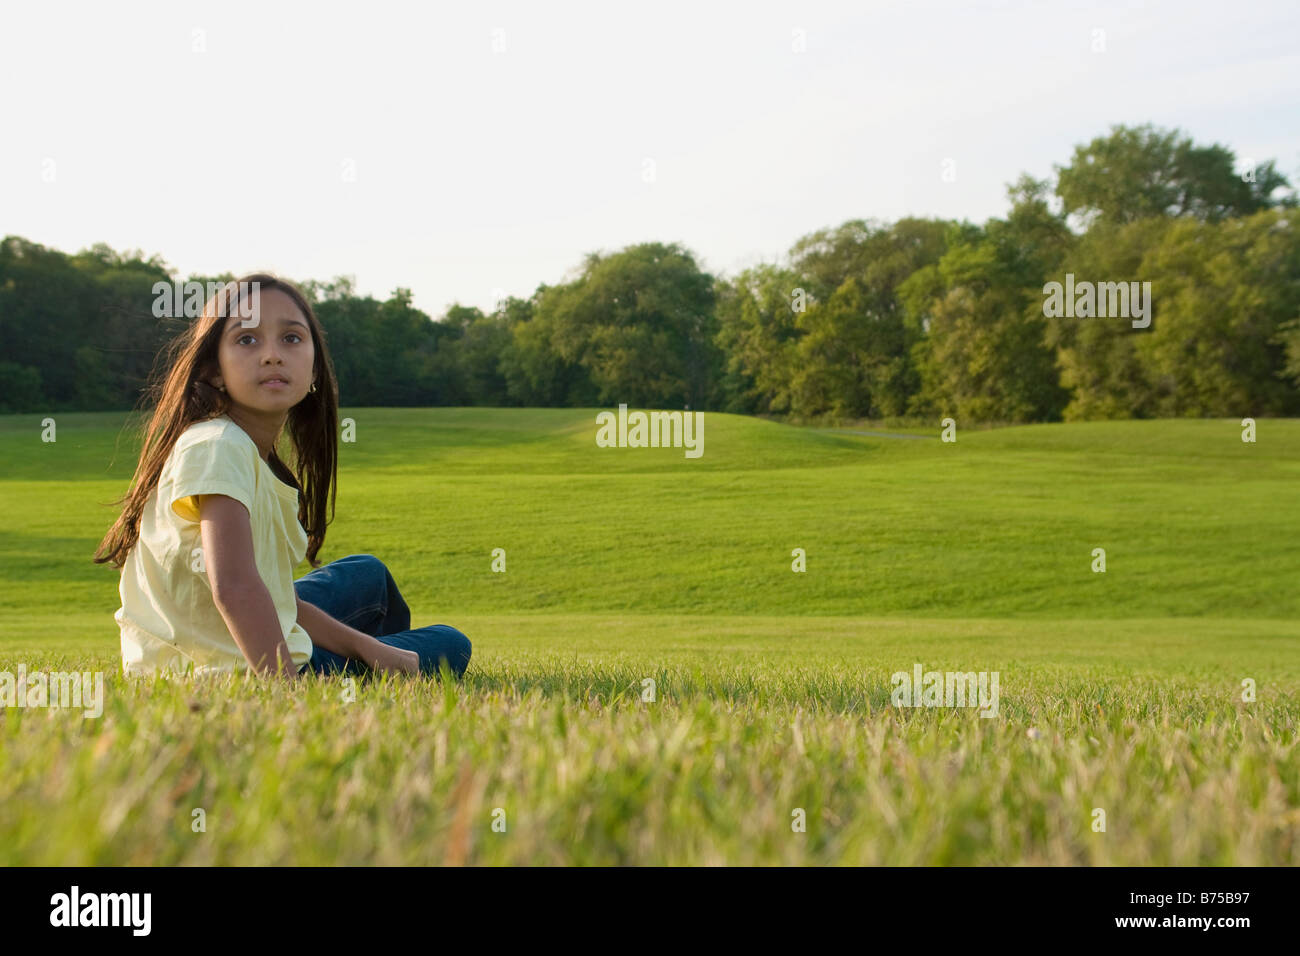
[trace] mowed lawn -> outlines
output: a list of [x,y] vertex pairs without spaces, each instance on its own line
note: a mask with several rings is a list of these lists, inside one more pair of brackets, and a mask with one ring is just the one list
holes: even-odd
[[[104,714],[89,720],[78,710],[4,708],[0,756],[0,863],[9,864],[1300,864],[1300,421],[1259,420],[1256,443],[1242,443],[1239,420],[1114,422],[963,430],[943,444],[938,425],[914,438],[801,428],[706,412],[702,458],[666,449],[597,448],[595,409],[346,409],[357,440],[341,443],[337,511],[321,559],[371,552],[389,564],[419,624],[452,623],[473,640],[474,658],[462,684],[423,679],[316,681],[291,689],[240,681],[132,682],[119,677],[117,572],[90,560],[134,471],[137,449],[124,414],[56,414],[57,442],[42,442],[41,415],[0,416],[0,670],[104,670]],[[999,673],[998,715],[961,707],[901,708],[891,705],[892,673],[926,670]],[[492,571],[494,548],[505,551],[506,573]],[[1095,548],[1105,548],[1106,573],[1093,572]],[[806,571],[792,571],[793,550],[803,549]]]

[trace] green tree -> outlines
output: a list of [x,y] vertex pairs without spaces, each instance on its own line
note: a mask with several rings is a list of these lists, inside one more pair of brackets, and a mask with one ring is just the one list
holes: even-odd
[[[718,281],[716,299],[717,332],[714,340],[726,358],[721,383],[723,409],[735,413],[754,414],[789,412],[797,340],[805,333],[798,328],[796,307],[807,305],[807,291],[802,289],[800,276],[789,269],[765,263],[743,271],[733,279]],[[797,299],[802,290],[805,299]]]
[[997,244],[986,237],[981,241],[956,246],[946,254],[937,267],[941,297],[932,301],[926,315],[927,334],[914,348],[923,387],[910,408],[915,413],[949,415],[968,421],[1036,421],[1057,418],[1066,400],[1051,351],[1044,342],[1045,322],[1041,313],[1041,300],[1032,302],[1028,291],[1017,284],[1010,266],[999,258]]
[[797,327],[804,332],[794,349],[795,376],[791,383],[793,411],[805,416],[876,416],[902,414],[919,383],[909,352],[921,333],[915,325],[909,325],[898,289],[915,271],[937,262],[945,251],[948,222],[908,218],[886,227],[862,221],[848,222],[832,233],[819,233],[798,242],[792,251],[793,268],[814,291],[812,304],[798,317]]
[[486,317],[479,309],[456,304],[451,307],[439,324],[449,330],[449,334],[439,339],[439,373],[445,381],[454,383],[456,391],[455,404],[489,406],[506,406],[512,403],[502,365],[504,356],[512,338],[510,321],[504,309]]
[[1197,416],[1288,415],[1300,410],[1300,395],[1288,377],[1287,328],[1297,315],[1300,287],[1300,211],[1269,210],[1244,218],[1213,222],[1172,219],[1150,219],[1115,228],[1099,228],[1087,234],[1066,266],[1080,279],[1114,282],[1149,282],[1153,309],[1150,328],[1134,330],[1126,319],[1053,318],[1049,335],[1060,351],[1064,381],[1074,390],[1066,419]]
[[909,325],[919,325],[925,333],[910,348],[922,383],[908,406],[915,414],[950,415],[969,420],[1035,421],[1059,419],[1068,399],[1047,333],[1040,292],[1045,277],[1063,257],[1073,241],[1062,216],[1052,213],[1046,203],[1048,183],[1023,176],[1006,189],[1012,207],[1006,220],[992,219],[982,228],[963,223],[948,227],[947,251],[936,265],[919,268],[900,287],[900,299],[910,315]]
[[[715,330],[713,278],[699,270],[692,256],[674,244],[649,243],[633,246],[611,256],[589,255],[577,281],[548,289],[537,305],[537,317],[527,325],[535,333],[545,336],[556,357],[585,371],[596,393],[596,403],[626,402],[631,405],[699,408],[712,406],[717,395],[722,356],[714,344]],[[570,400],[586,396],[570,393]]]
[[509,311],[511,336],[501,360],[501,368],[511,400],[521,405],[551,407],[596,405],[599,401],[596,387],[592,384],[590,374],[576,361],[563,357],[555,346],[558,307],[552,301],[564,292],[563,287],[543,285],[536,290],[528,308]]
[[1070,165],[1057,167],[1057,190],[1066,215],[1075,214],[1089,227],[1095,223],[1121,225],[1147,217],[1190,217],[1206,221],[1249,215],[1273,206],[1295,206],[1295,192],[1276,198],[1274,193],[1291,185],[1270,160],[1250,171],[1253,181],[1234,172],[1234,154],[1223,145],[1198,146],[1177,131],[1161,131],[1148,124],[1139,127],[1113,126],[1111,133],[1076,148]]
[[0,361],[0,414],[7,414],[37,410],[48,406],[42,387],[40,371],[35,368],[6,361]]

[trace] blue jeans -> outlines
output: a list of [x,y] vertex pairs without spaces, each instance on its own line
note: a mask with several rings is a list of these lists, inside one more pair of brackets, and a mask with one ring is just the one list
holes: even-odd
[[[419,654],[421,675],[438,675],[440,660],[446,660],[456,678],[460,678],[468,666],[471,654],[471,643],[458,629],[442,624],[410,629],[410,612],[386,566],[372,554],[354,554],[336,560],[310,572],[293,583],[297,596],[344,624],[366,633],[387,645],[415,651]],[[312,658],[299,672],[313,671],[318,674],[367,674],[372,670],[365,662],[345,657],[313,644]]]

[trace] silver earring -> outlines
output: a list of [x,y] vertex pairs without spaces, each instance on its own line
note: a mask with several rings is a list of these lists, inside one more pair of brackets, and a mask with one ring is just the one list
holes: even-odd
[[313,383],[309,391],[313,393],[317,391],[317,387],[315,383]]

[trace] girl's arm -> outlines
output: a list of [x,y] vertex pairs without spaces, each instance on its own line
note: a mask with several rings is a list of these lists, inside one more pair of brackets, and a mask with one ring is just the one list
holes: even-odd
[[227,495],[201,495],[199,502],[203,558],[214,601],[235,640],[254,671],[280,675],[293,681],[299,676],[280,628],[278,614],[271,596],[256,567],[248,512],[242,503]]
[[307,632],[313,643],[340,656],[363,661],[369,666],[377,670],[411,674],[418,673],[419,657],[418,653],[386,645],[369,635],[340,622],[324,611],[298,598],[298,622]]

